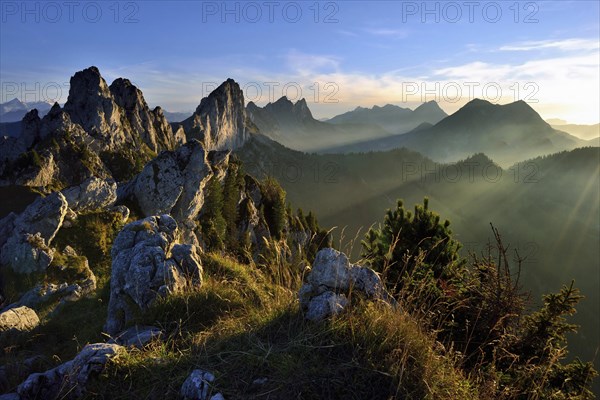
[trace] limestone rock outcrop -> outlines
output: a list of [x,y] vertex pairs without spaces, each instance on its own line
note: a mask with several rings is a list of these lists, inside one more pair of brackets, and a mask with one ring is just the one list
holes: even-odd
[[332,248],[327,248],[319,251],[316,256],[311,270],[305,283],[300,290],[299,294],[300,304],[305,312],[305,317],[310,320],[317,321],[341,312],[348,303],[348,298],[352,292],[360,292],[369,298],[387,301],[390,299],[379,276],[372,269],[358,265],[351,264],[346,255]]
[[143,142],[154,152],[159,152],[162,150],[174,149],[185,142],[185,138],[180,136],[176,137],[173,132],[160,107],[150,110],[143,96],[142,92],[127,79],[118,78],[110,85],[109,89],[116,103],[124,112],[127,120],[132,131],[140,135]]
[[111,291],[105,330],[112,335],[119,333],[140,311],[147,310],[157,298],[181,291],[188,287],[199,287],[202,283],[202,268],[197,247],[179,243],[180,234],[176,221],[168,215],[162,215],[147,218],[127,224],[114,240],[112,251]]
[[62,191],[70,209],[77,213],[94,211],[107,209],[113,206],[117,199],[117,184],[113,181],[104,180],[96,177],[92,177],[79,185],[71,187]]
[[217,393],[212,396],[211,383],[215,380],[215,376],[211,373],[200,369],[197,369],[192,371],[183,384],[180,393],[182,400],[222,400],[224,399],[221,393]]
[[17,273],[28,273],[38,271],[45,271],[52,261],[54,251],[49,247],[56,234],[62,225],[67,211],[68,203],[61,193],[57,192],[44,198],[39,198],[29,206],[18,217],[11,217],[12,232],[0,249],[0,263],[8,265]]
[[64,399],[80,399],[85,393],[87,384],[91,377],[100,373],[111,358],[117,356],[122,347],[116,344],[97,343],[86,345],[75,358],[43,373],[33,373],[22,383],[17,388],[15,399],[26,400],[59,398]]
[[207,150],[234,150],[242,147],[249,137],[249,133],[246,126],[246,115],[243,92],[237,83],[233,79],[228,79],[201,101],[193,115],[181,123],[188,139],[197,139],[203,142]]

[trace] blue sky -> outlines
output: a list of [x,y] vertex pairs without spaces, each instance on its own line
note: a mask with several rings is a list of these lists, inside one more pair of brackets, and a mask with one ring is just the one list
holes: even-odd
[[69,77],[76,71],[96,64],[109,84],[117,77],[129,78],[142,89],[150,105],[160,105],[171,111],[192,111],[213,86],[230,77],[239,82],[249,98],[262,105],[285,94],[292,99],[305,96],[316,117],[329,117],[356,107],[390,103],[413,108],[422,101],[436,100],[451,113],[475,96],[501,103],[524,99],[546,118],[556,117],[579,123],[599,122],[600,12],[598,1],[482,1],[431,2],[395,1],[275,1],[271,2],[129,1],[24,2],[1,0],[0,65],[1,103],[16,97],[31,101],[58,97],[59,103],[66,101]]

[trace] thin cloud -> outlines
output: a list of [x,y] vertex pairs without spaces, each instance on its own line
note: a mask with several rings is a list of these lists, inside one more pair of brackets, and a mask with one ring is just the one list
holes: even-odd
[[341,34],[341,35],[353,37],[357,37],[360,36],[356,33],[348,30],[337,30],[337,33]]
[[285,57],[286,63],[290,69],[294,70],[301,75],[308,75],[313,73],[339,70],[340,66],[340,61],[338,57],[327,55],[322,55],[303,53],[292,49]]
[[501,51],[533,51],[543,49],[555,49],[565,51],[596,50],[600,48],[600,43],[598,40],[584,39],[566,39],[562,40],[557,40],[529,41],[522,42],[503,46],[498,49]]
[[398,39],[402,39],[408,37],[408,31],[399,29],[376,28],[367,28],[363,30],[372,35],[378,36],[389,37]]

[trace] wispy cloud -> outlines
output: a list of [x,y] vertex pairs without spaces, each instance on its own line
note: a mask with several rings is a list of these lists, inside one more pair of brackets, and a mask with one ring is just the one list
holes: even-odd
[[377,28],[365,28],[364,31],[369,34],[377,36],[399,39],[403,39],[408,37],[408,31],[401,29]]
[[600,49],[600,42],[596,39],[565,39],[563,40],[527,41],[503,46],[498,49],[501,51],[531,51],[545,49],[555,49],[563,51],[594,50]]
[[340,61],[339,57],[329,55],[311,54],[300,52],[296,50],[292,50],[286,54],[285,58],[287,66],[301,75],[307,75],[322,72],[331,72],[339,70],[340,66]]
[[359,35],[355,32],[349,30],[345,30],[341,29],[336,31],[338,33],[345,36],[354,37],[358,37]]

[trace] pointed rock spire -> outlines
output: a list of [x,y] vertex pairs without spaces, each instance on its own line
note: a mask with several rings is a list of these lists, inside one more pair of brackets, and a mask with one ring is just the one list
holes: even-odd
[[228,79],[216,89],[207,97],[203,99],[193,115],[189,118],[182,122],[188,140],[195,139],[203,141],[207,150],[215,150],[236,149],[242,146],[248,138],[248,132],[245,125],[246,115],[243,93],[238,84],[233,79]]

